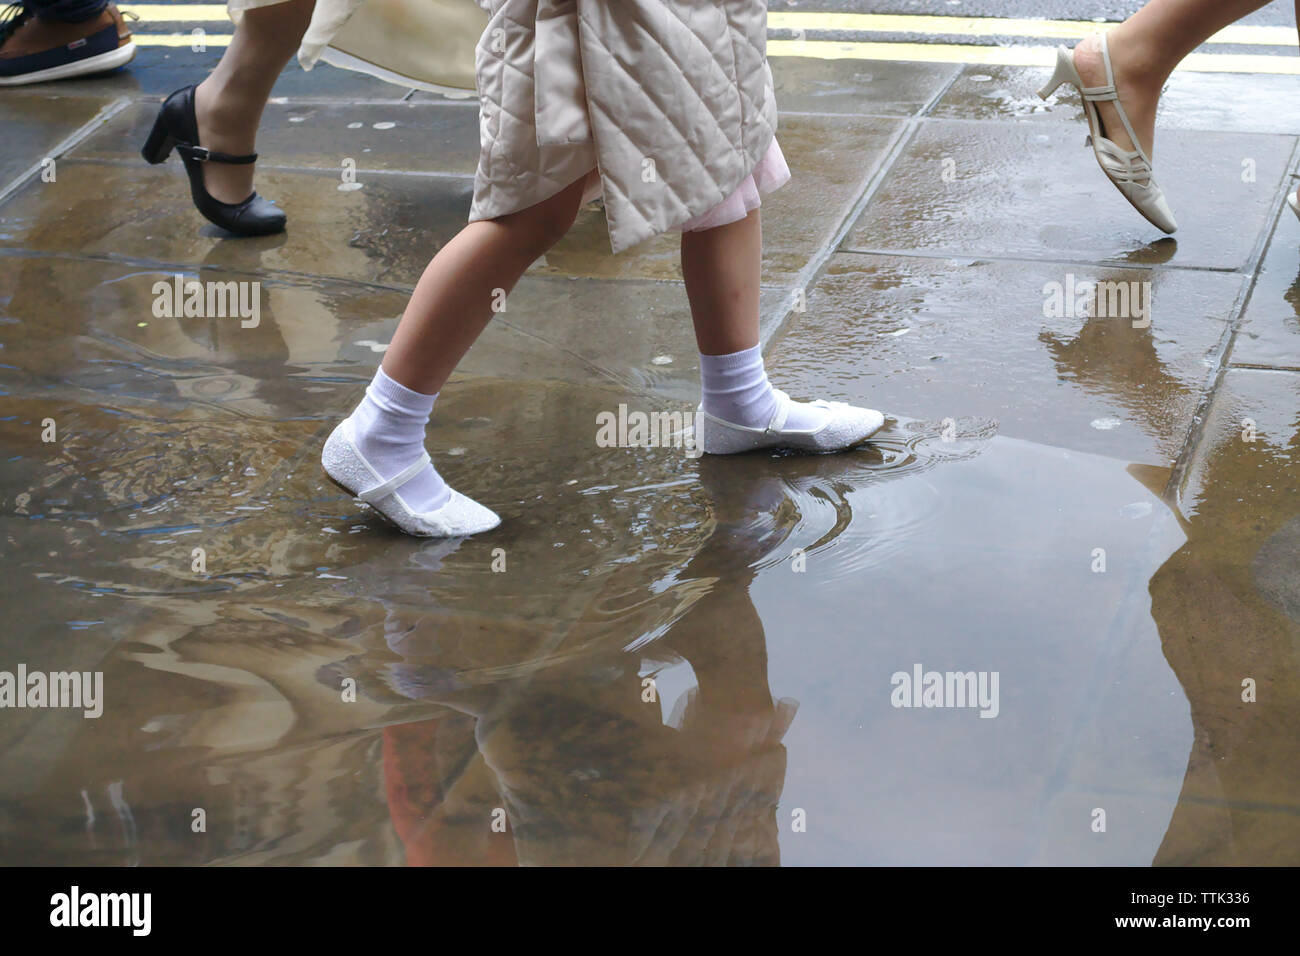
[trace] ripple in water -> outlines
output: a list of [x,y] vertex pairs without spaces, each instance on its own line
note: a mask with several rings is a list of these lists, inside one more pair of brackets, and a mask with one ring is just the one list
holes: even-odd
[[[382,604],[385,618],[360,643],[400,655],[406,662],[394,665],[384,655],[348,664],[368,668],[399,697],[425,699],[448,690],[486,684],[653,643],[693,601],[718,585],[790,560],[794,547],[818,560],[819,578],[833,580],[866,571],[886,560],[942,515],[944,502],[924,476],[931,468],[974,458],[996,431],[995,424],[981,419],[938,422],[892,421],[875,442],[854,451],[832,455],[706,456],[694,464],[669,451],[616,456],[617,467],[604,475],[615,480],[598,488],[550,484],[551,509],[511,518],[510,574],[492,574],[490,549],[482,540],[440,544],[409,553],[405,562],[350,570],[338,589]],[[428,687],[411,685],[413,673],[437,674]]]
[[936,466],[969,460],[977,456],[996,433],[996,423],[980,419],[949,419],[939,422],[891,420],[872,443],[859,451],[824,457],[829,465],[791,484],[799,519],[782,550],[771,552],[760,564],[761,568],[793,560],[794,548],[801,548],[805,559],[818,558],[818,578],[830,582],[868,571],[883,564],[943,514],[944,501],[928,481],[918,479]]

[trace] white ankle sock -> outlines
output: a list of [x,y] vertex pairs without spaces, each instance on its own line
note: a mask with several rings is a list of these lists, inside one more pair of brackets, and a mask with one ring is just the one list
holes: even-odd
[[[424,451],[425,431],[437,394],[427,395],[413,391],[392,380],[380,366],[367,389],[364,397],[351,416],[353,436],[359,452],[385,480],[391,478],[420,458]],[[450,499],[450,489],[431,464],[402,486],[397,492],[413,512],[426,513],[440,507]]]
[[[777,401],[766,375],[760,345],[748,349],[719,356],[700,355],[703,410],[710,415],[730,423],[752,428],[766,428],[777,408]],[[784,428],[793,429],[816,429],[830,419],[826,409],[792,401]]]

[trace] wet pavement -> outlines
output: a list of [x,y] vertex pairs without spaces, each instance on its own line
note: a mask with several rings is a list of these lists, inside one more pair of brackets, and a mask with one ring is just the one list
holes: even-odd
[[[285,71],[260,139],[259,189],[289,212],[286,236],[227,240],[192,211],[178,161],[148,168],[137,153],[158,96],[201,76],[220,54],[156,48],[113,78],[7,90],[0,103],[10,144],[0,165],[0,354],[3,556],[0,670],[102,672],[103,715],[50,707],[0,710],[0,863],[1294,864],[1300,861],[1300,470],[1300,223],[1282,202],[1296,168],[1300,105],[1279,77],[1176,74],[1164,104],[1155,160],[1182,227],[1167,239],[1134,214],[1094,167],[1075,99],[1038,101],[1044,69],[774,59],[791,185],[766,200],[763,326],[772,378],[795,396],[866,402],[894,416],[878,441],[845,455],[692,458],[676,447],[599,447],[596,417],[619,409],[687,413],[697,397],[697,365],[673,236],[612,257],[598,205],[523,280],[440,399],[429,448],[452,484],[503,514],[497,531],[457,543],[407,540],[359,510],[320,475],[320,443],[370,379],[421,268],[464,222],[477,150],[476,107],[334,70]],[[159,315],[155,286],[175,277],[258,284],[259,318]],[[895,686],[918,670],[975,674],[992,696],[945,707]],[[1088,282],[1118,291],[1106,310],[1081,295]]]

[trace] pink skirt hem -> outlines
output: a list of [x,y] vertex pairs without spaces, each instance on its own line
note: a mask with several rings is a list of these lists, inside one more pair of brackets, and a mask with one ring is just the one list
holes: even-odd
[[789,181],[791,174],[778,143],[775,138],[752,172],[733,193],[716,206],[690,219],[679,227],[680,232],[694,232],[707,230],[741,220],[755,209],[761,206],[762,197],[778,189]]

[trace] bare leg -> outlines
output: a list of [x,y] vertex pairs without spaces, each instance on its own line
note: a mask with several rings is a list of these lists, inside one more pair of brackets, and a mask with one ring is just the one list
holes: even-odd
[[353,413],[331,434],[322,453],[322,466],[334,481],[355,494],[380,487],[370,477],[397,482],[400,491],[369,502],[407,533],[460,536],[492,529],[501,519],[488,509],[452,491],[429,460],[425,447],[426,429],[438,392],[493,315],[493,305],[502,300],[532,263],[569,230],[580,206],[586,176],[550,198],[512,215],[469,224],[433,258],[420,279],[379,369]]
[[508,294],[529,266],[566,234],[578,214],[585,179],[580,179],[549,199],[520,212],[494,220],[471,223],[436,254],[419,281],[382,363],[385,374],[411,390],[430,395],[440,391],[450,374],[492,318],[494,302]]
[[[1267,4],[1268,0],[1151,0],[1129,19],[1108,32],[1108,41],[1118,95],[1132,124],[1148,154],[1152,156],[1157,105],[1162,88],[1180,61],[1219,30]],[[1105,86],[1105,73],[1098,37],[1093,36],[1079,44],[1075,52],[1075,65],[1087,86]],[[1126,150],[1135,148],[1111,103],[1098,103],[1098,108],[1107,137]]]
[[704,355],[723,355],[751,348],[759,342],[759,289],[762,244],[760,210],[756,209],[742,220],[702,232],[684,232],[681,241],[681,263],[699,350]]
[[[282,3],[247,10],[237,27],[230,45],[214,70],[197,88],[195,105],[201,146],[235,155],[255,152],[255,140],[262,113],[274,83],[291,56],[295,53],[310,21],[316,0],[288,0]],[[219,201],[238,204],[253,192],[254,166],[204,163],[204,181],[208,192]]]

